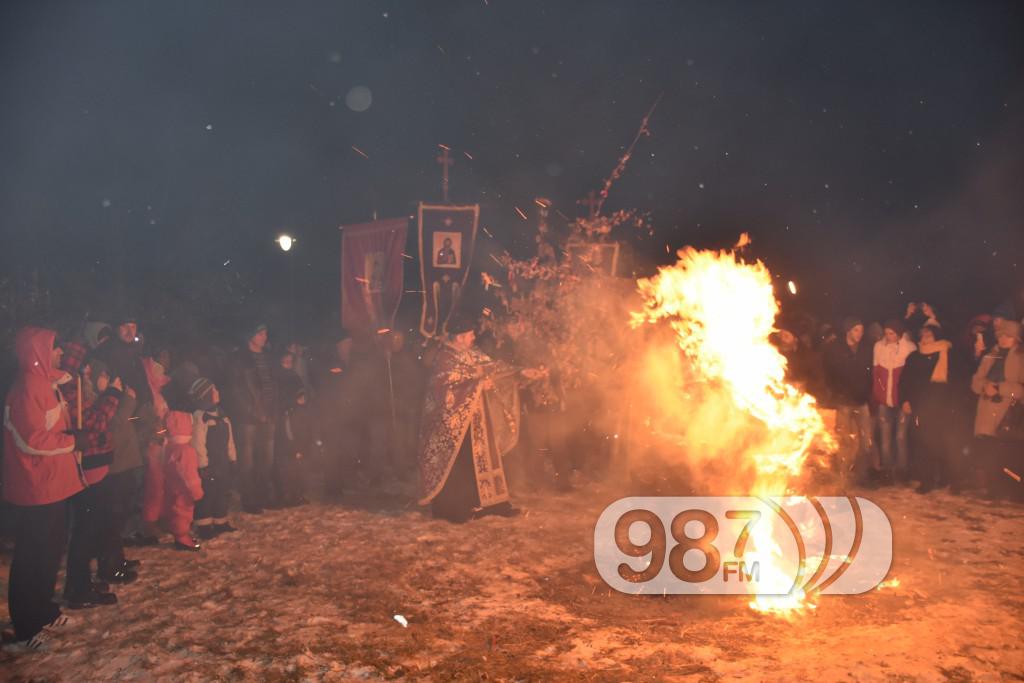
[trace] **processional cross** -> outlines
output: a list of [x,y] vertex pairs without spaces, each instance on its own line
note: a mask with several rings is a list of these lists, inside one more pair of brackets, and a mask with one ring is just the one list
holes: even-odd
[[441,151],[440,155],[436,158],[436,162],[442,166],[442,187],[443,201],[447,204],[449,200],[449,167],[454,164],[454,160],[449,158],[450,147],[438,144]]

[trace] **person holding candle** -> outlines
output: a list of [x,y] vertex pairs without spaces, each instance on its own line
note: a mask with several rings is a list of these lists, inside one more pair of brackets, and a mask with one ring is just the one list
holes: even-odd
[[100,528],[109,516],[109,483],[106,478],[113,458],[110,431],[122,394],[122,387],[119,377],[111,381],[105,364],[95,358],[83,363],[86,351],[85,347],[73,342],[66,342],[61,368],[76,377],[76,381],[65,383],[63,391],[64,396],[76,415],[76,429],[85,443],[82,452],[82,472],[86,487],[70,499],[71,525],[64,594],[67,605],[70,609],[116,604],[117,597],[108,591],[99,589],[92,581],[91,560],[98,555]]

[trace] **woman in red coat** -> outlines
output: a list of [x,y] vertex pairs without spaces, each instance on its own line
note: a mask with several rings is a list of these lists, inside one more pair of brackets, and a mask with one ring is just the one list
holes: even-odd
[[19,375],[8,393],[4,408],[3,495],[14,508],[16,516],[15,544],[8,588],[9,611],[17,640],[27,640],[30,647],[38,647],[54,629],[67,622],[53,600],[56,579],[67,535],[67,500],[84,488],[67,406],[57,388],[59,383],[70,380],[70,375],[58,369],[62,352],[55,344],[56,334],[51,330],[27,326],[15,338],[15,350],[19,366]]

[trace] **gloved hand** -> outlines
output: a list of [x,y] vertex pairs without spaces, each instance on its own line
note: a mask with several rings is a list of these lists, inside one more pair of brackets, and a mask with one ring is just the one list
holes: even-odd
[[87,434],[84,430],[71,429],[64,432],[74,437],[75,443],[75,451],[83,452],[92,445]]

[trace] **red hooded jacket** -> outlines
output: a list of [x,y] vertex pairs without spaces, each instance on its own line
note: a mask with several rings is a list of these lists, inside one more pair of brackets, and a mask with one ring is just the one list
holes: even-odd
[[204,496],[198,469],[198,457],[196,451],[191,444],[192,430],[192,414],[176,411],[169,411],[166,420],[168,435],[168,443],[165,450],[165,496],[190,502],[199,500]]
[[28,326],[20,331],[15,338],[15,351],[20,367],[19,375],[7,396],[4,408],[3,494],[6,500],[14,505],[28,506],[48,504],[64,500],[83,489],[78,462],[76,458],[74,437],[65,432],[72,427],[68,410],[57,390],[57,383],[66,373],[51,367],[51,355],[56,334],[52,331]]

